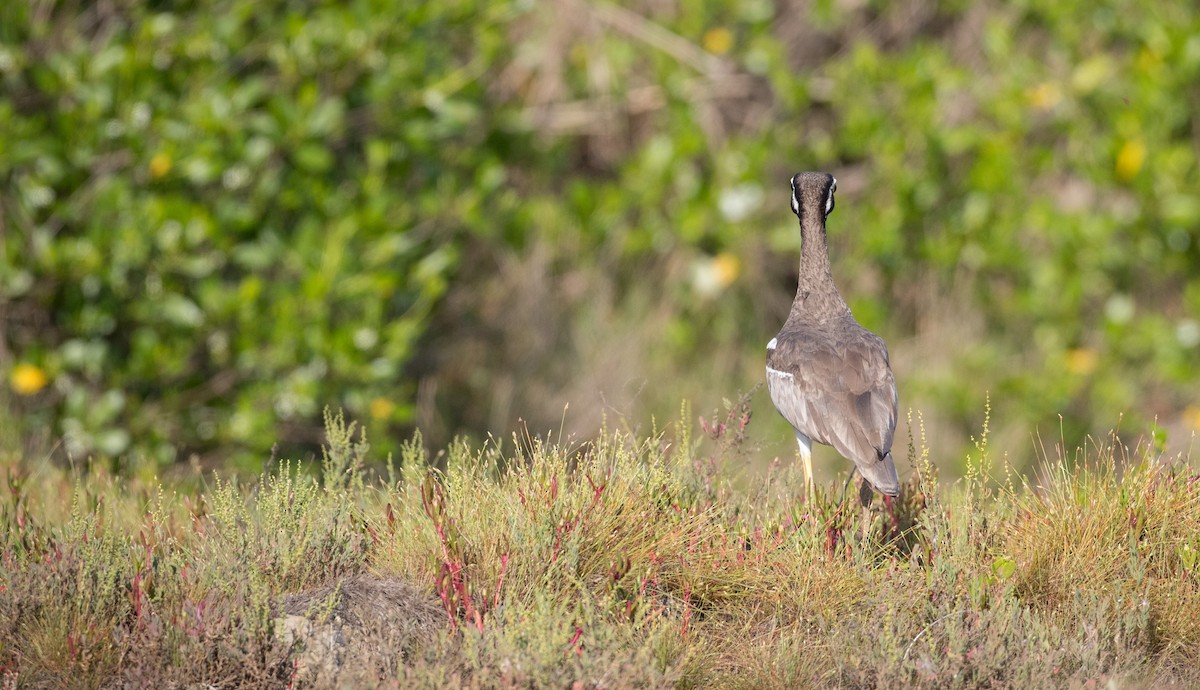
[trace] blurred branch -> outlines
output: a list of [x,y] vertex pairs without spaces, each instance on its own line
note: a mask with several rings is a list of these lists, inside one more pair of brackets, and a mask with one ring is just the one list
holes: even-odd
[[[696,114],[694,118],[714,144],[724,139],[726,123],[720,103],[736,100],[748,104],[756,94],[771,93],[761,88],[760,78],[740,71],[735,63],[706,51],[700,46],[639,13],[604,0],[577,3],[573,0],[563,0],[563,12],[571,17],[586,16],[603,27],[668,56],[684,68],[699,73],[676,90],[654,83],[616,89],[610,77],[611,66],[606,63],[602,54],[594,61],[589,61],[590,92],[568,101],[560,72],[561,59],[547,59],[540,67],[541,75],[535,88],[525,92],[524,116],[538,130],[551,135],[585,135],[603,141],[594,145],[605,152],[600,158],[619,156],[634,119],[639,116],[660,111],[681,97]],[[556,55],[569,45],[572,29],[555,20],[558,31],[548,32],[560,38],[547,46],[546,53]],[[530,77],[519,69],[506,77],[514,91],[521,90]],[[764,110],[741,107],[738,112],[743,115]]]
[[180,396],[180,400],[185,407],[193,407],[205,405],[219,397],[223,397],[242,381],[242,378],[237,370],[227,369],[216,374],[204,384],[185,392]]
[[588,4],[596,18],[609,26],[667,54],[703,73],[710,75],[735,71],[727,61],[709,53],[681,36],[634,12],[602,0]]
[[[614,104],[610,98],[602,96],[594,98],[543,104],[526,109],[526,115],[541,130],[553,134],[578,133],[600,133],[608,127],[612,119],[620,114],[639,115],[664,108],[668,102],[666,91],[657,85],[648,85],[628,90],[624,103]],[[715,79],[701,78],[694,79],[685,84],[684,91],[689,101],[713,101],[745,98],[752,95],[756,79],[750,75],[728,74]]]

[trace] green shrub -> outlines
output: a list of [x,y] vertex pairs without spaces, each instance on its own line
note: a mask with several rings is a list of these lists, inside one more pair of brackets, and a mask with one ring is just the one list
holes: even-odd
[[1192,86],[1200,76],[1200,12],[1185,2],[954,3],[915,10],[883,3],[813,3],[800,10],[758,2],[688,5],[594,3],[565,12],[544,2],[208,2],[175,4],[6,6],[0,26],[0,246],[0,361],[18,394],[23,423],[64,437],[70,455],[261,458],[274,438],[294,455],[315,454],[322,406],[341,406],[370,423],[380,450],[394,450],[393,429],[419,424],[437,446],[462,433],[504,432],[522,418],[534,429],[558,428],[569,400],[568,431],[594,435],[603,409],[641,418],[670,415],[680,397],[702,402],[751,388],[761,377],[762,346],[786,315],[800,246],[783,181],[798,168],[832,169],[843,181],[830,229],[836,277],[860,319],[890,342],[904,406],[924,411],[943,443],[939,464],[956,465],[986,391],[993,392],[998,437],[1023,442],[1031,426],[1060,424],[1067,446],[1116,422],[1141,431],[1156,418],[1177,437],[1200,425],[1192,373],[1200,363],[1200,199]]
[[102,8],[68,1],[45,11],[19,3],[8,8],[0,35],[0,151],[0,177],[4,182],[0,293],[5,351],[47,373],[51,384],[29,411],[32,420],[54,424],[71,456],[145,454],[158,463],[213,452],[262,456],[276,437],[288,448],[315,448],[322,407],[340,405],[384,428],[411,420],[414,385],[403,372],[460,259],[463,233],[498,234],[495,197],[504,177],[501,161],[518,163],[524,137],[509,125],[503,104],[494,105],[478,72],[501,61],[510,49],[498,28],[513,15],[506,3],[315,5],[234,1],[160,6],[136,4]]

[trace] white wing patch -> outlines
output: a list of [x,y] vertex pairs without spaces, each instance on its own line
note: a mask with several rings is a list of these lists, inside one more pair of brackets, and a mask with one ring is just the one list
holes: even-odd
[[794,380],[794,377],[792,373],[784,372],[767,366],[766,369],[769,378],[774,377],[781,379]]
[[777,346],[777,338],[773,337],[766,346],[767,350],[774,350]]

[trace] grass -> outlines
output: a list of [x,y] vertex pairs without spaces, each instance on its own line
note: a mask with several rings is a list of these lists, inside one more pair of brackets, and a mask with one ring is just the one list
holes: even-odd
[[898,501],[863,512],[831,484],[808,506],[796,470],[786,465],[748,478],[735,476],[750,417],[735,403],[693,440],[689,423],[641,438],[609,431],[590,444],[565,444],[530,438],[476,449],[458,443],[431,460],[415,440],[394,463],[372,466],[364,437],[339,417],[327,418],[328,445],[319,478],[285,461],[249,484],[217,476],[163,483],[113,477],[100,468],[72,471],[48,467],[12,451],[4,456],[0,510],[0,687],[430,687],[514,688],[1069,687],[1195,687],[1200,679],[1200,476],[1187,465],[1157,462],[1149,450],[1125,449],[1114,437],[1077,455],[1046,458],[1038,475],[1026,483],[994,467],[984,433],[964,480],[942,487],[924,446],[908,448],[915,471]]

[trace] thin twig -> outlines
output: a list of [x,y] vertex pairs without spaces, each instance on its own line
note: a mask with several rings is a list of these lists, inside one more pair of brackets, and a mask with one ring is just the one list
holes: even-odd
[[907,646],[902,660],[907,660],[910,651],[914,644],[935,625],[954,615],[965,613],[967,609],[959,609],[936,619],[923,628],[910,642]]
[[587,3],[595,17],[610,26],[665,53],[703,73],[710,74],[731,71],[729,65],[723,60],[705,51],[687,39],[632,11],[603,0]]

